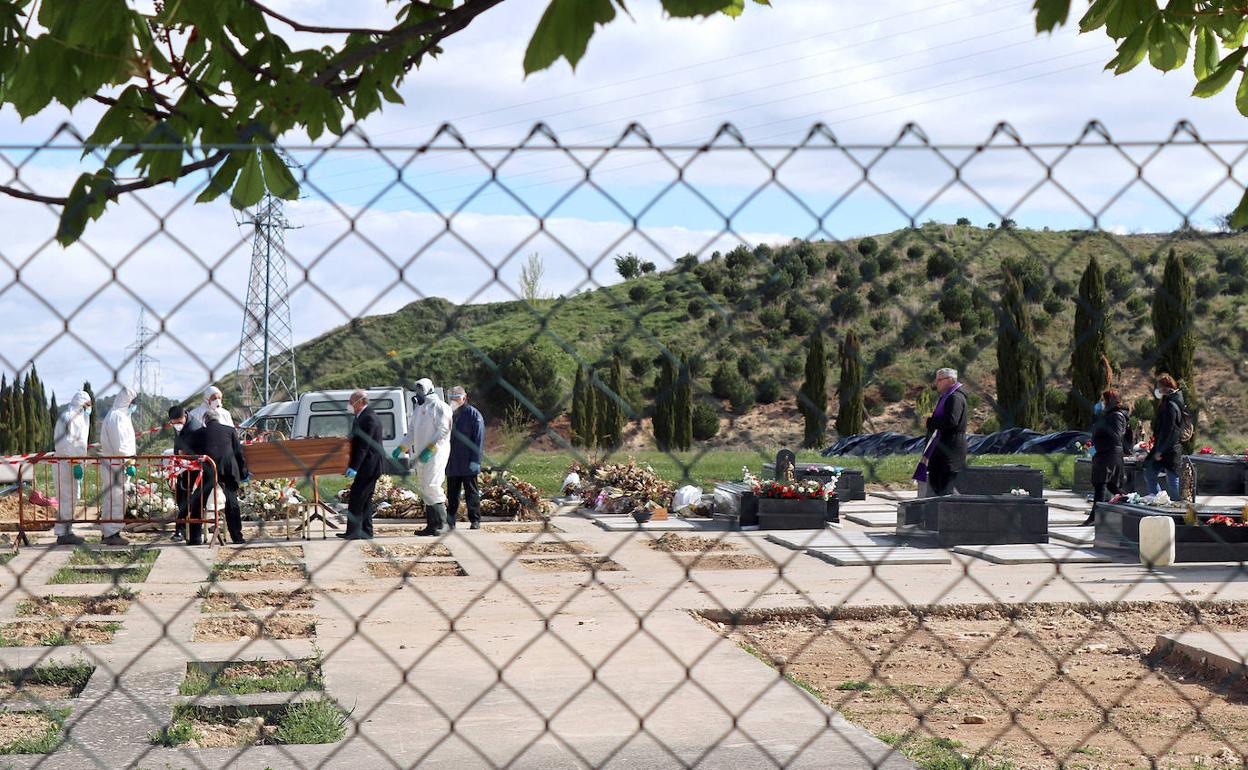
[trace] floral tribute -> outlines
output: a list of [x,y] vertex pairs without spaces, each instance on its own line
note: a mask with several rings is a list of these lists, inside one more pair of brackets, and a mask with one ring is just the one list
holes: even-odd
[[752,474],[747,468],[743,467],[743,482],[751,487],[755,495],[760,498],[802,500],[820,500],[827,501],[835,498],[836,477],[826,483],[821,483],[813,478],[799,481],[762,480]]

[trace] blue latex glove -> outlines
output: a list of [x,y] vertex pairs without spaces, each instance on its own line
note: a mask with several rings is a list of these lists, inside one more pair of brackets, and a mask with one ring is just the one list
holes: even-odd
[[132,478],[136,476],[136,467],[132,464],[128,464],[125,468],[125,473],[127,476]]
[[421,463],[425,463],[429,462],[432,458],[433,454],[433,448],[426,447],[419,455],[419,460]]
[[74,479],[78,480],[82,480],[84,477],[84,471],[81,465],[74,463],[72,472]]
[[396,447],[391,454],[391,458],[396,460],[400,459],[401,455],[403,454],[402,447]]
[[353,468],[349,468],[344,475],[349,479],[356,477],[357,473],[357,470]]
[[252,475],[249,473],[244,476],[244,478],[240,480],[242,484],[246,484],[250,483],[252,479]]
[[475,474],[479,472],[481,467],[479,462],[469,462],[468,468],[471,473]]

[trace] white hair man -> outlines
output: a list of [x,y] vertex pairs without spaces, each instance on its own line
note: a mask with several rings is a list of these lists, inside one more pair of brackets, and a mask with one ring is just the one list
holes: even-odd
[[932,414],[927,420],[926,429],[928,440],[920,466],[915,475],[916,480],[927,482],[933,495],[947,495],[956,492],[955,484],[957,475],[965,467],[967,450],[966,432],[968,415],[966,397],[962,392],[957,370],[950,368],[940,368],[936,373],[934,384],[939,396]]

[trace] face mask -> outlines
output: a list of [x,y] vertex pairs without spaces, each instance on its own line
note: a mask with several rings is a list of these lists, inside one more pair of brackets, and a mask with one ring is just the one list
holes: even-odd
[[92,406],[88,406],[83,409],[83,415],[89,417],[92,413]]
[[180,433],[184,428],[184,423],[174,423],[172,427],[176,432]]
[[423,406],[427,397],[423,394],[418,394],[414,397],[417,405]]
[[464,400],[452,399],[451,402],[452,409],[455,410],[459,409],[464,403]]
[[1102,413],[1104,408],[1103,402],[1097,402],[1094,406],[1094,414],[1098,415]]
[[1159,388],[1155,388],[1153,392],[1156,399],[1160,400],[1164,396]]
[[209,406],[213,409],[220,409],[222,405],[222,400],[218,398],[214,398],[209,401]]
[[138,408],[136,404],[132,404],[128,406],[128,414],[132,415],[136,412]]

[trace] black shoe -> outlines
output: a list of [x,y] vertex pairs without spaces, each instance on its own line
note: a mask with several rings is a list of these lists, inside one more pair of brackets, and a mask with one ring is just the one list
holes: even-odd
[[472,530],[480,530],[482,525],[478,522],[473,522],[475,523],[471,523],[469,528]]
[[175,531],[169,540],[176,543],[183,542],[184,538],[180,531]]
[[231,544],[236,545],[241,545],[246,544],[247,541],[243,538],[239,538],[237,539],[231,538]]
[[424,529],[426,530],[417,530],[414,534],[420,537],[427,537],[436,536],[438,533],[434,530]]
[[1080,527],[1094,526],[1095,522],[1095,516],[1096,515],[1092,514],[1087,517],[1087,519],[1078,526],[1082,526]]
[[359,539],[360,536],[354,534],[350,532],[345,532],[341,533],[336,533],[335,537],[342,539]]

